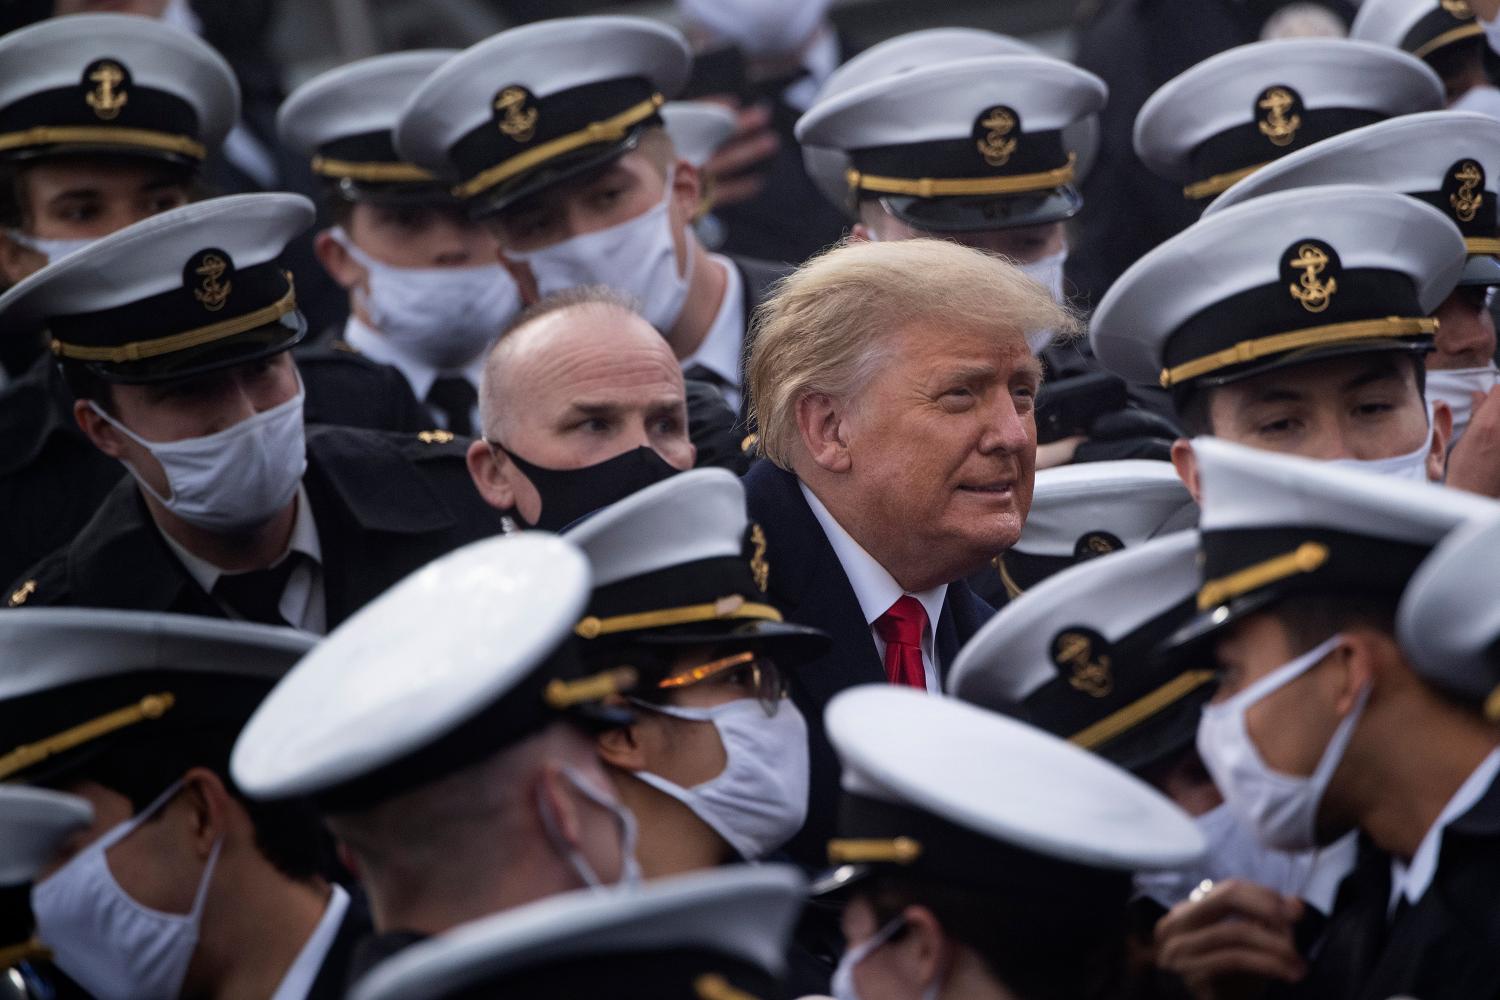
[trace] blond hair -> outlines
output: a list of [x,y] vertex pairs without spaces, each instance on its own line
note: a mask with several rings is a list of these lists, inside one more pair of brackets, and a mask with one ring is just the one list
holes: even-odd
[[758,453],[789,470],[799,437],[796,409],[800,400],[814,393],[848,401],[856,397],[887,359],[889,336],[923,320],[940,335],[943,328],[1023,336],[1048,329],[1061,336],[1076,333],[1079,324],[1068,308],[1056,304],[1044,286],[1001,257],[937,238],[874,243],[849,241],[825,251],[782,280],[756,313],[756,330],[746,369],[752,416],[759,429]]

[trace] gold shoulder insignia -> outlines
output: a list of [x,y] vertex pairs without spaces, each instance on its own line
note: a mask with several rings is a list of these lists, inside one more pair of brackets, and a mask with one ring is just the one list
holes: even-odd
[[740,446],[742,453],[749,454],[755,449],[758,443],[759,437],[757,433],[752,433],[743,438]]
[[37,590],[37,580],[30,579],[25,582],[9,596],[8,603],[10,607],[18,607],[24,605]]
[[433,429],[419,432],[417,436],[420,441],[425,444],[446,444],[455,440],[455,436],[452,432],[442,429]]

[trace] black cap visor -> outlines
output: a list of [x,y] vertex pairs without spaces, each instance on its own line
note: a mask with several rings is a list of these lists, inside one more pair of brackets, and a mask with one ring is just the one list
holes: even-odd
[[881,195],[879,201],[890,214],[916,229],[939,233],[953,233],[1005,229],[1064,221],[1076,215],[1082,209],[1083,197],[1072,184],[1049,190],[1010,195],[923,198],[903,195]]

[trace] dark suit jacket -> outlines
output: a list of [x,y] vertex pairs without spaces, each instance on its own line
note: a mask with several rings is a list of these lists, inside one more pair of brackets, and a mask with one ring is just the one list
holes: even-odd
[[[0,394],[0,508],[8,515],[0,521],[0,580],[10,580],[44,556],[72,540],[125,473],[121,464],[97,451],[78,428],[72,414],[73,399],[50,355],[38,359],[24,376]],[[327,423],[394,431],[420,431],[431,426],[398,371],[355,356],[326,351],[294,352],[306,389],[305,418],[310,423]]]
[[[466,440],[424,441],[417,435],[401,435],[339,427],[314,427],[307,432],[308,466],[304,479],[321,545],[327,623],[329,630],[412,571],[457,547],[500,532],[500,514],[485,504],[473,486],[465,463]],[[8,589],[9,604],[82,606],[225,616],[216,602],[196,583],[172,552],[153,523],[136,482],[128,478],[117,485],[71,544],[42,559]]]
[[1391,885],[1389,856],[1363,843],[1359,863],[1342,885],[1323,939],[1312,954],[1310,976],[1288,994],[1317,1000],[1384,1000],[1395,995],[1408,995],[1426,1000],[1483,1000],[1500,995],[1500,856],[1500,781],[1495,782],[1476,805],[1444,829],[1436,873],[1424,896],[1388,925],[1386,915]]
[[[810,740],[811,784],[808,818],[800,834],[785,848],[795,861],[814,868],[826,867],[826,841],[833,835],[839,791],[840,767],[824,730],[823,709],[835,694],[854,685],[887,682],[884,667],[856,596],[829,541],[802,494],[796,476],[762,460],[744,477],[750,518],[765,529],[769,567],[768,595],[788,621],[824,629],[834,638],[829,654],[790,673],[790,693],[807,720]],[[962,646],[994,612],[961,581],[949,585],[943,611],[934,628],[940,669],[944,674]]]

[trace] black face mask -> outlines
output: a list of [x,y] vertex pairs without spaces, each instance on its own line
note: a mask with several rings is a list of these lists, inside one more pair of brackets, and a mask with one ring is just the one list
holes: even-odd
[[581,468],[564,470],[544,468],[527,461],[513,451],[495,442],[486,442],[503,451],[536,488],[543,505],[536,523],[527,523],[527,527],[556,532],[585,516],[676,474],[678,470],[669,464],[653,449],[642,446],[599,463]]

